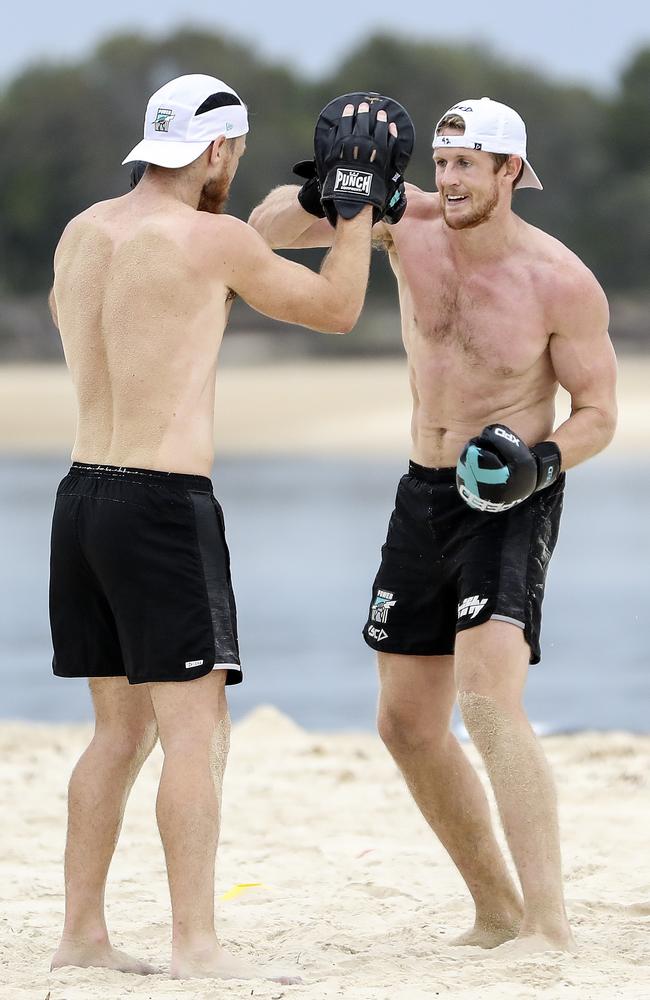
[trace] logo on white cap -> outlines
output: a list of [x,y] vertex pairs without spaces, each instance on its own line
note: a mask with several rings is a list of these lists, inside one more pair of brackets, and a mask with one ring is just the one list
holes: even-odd
[[160,132],[169,132],[170,123],[175,116],[173,110],[174,109],[158,108],[154,122],[153,122],[155,131]]
[[[527,159],[527,139],[526,128],[522,118],[515,110],[506,105],[487,98],[465,100],[455,105],[444,114],[436,125],[432,145],[434,149],[442,147],[468,148],[487,152],[516,155],[522,158],[524,165],[523,174],[516,188],[528,188],[542,189],[542,184]],[[449,115],[459,116],[466,125],[463,134],[445,135],[437,135],[441,122]]]
[[235,91],[220,79],[201,74],[190,74],[171,80],[152,95],[147,105],[144,122],[144,137],[122,162],[126,163],[139,160],[169,168],[179,168],[190,164],[207,149],[211,142],[221,136],[232,138],[246,134],[248,130],[248,120],[246,107]]

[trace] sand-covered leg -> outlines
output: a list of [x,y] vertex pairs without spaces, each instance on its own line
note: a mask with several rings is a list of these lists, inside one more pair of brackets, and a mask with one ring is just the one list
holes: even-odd
[[409,657],[402,655],[380,654],[381,695],[379,714],[379,732],[399,767],[420,810],[460,871],[474,900],[476,911],[475,926],[452,944],[494,947],[517,935],[522,915],[522,903],[495,838],[486,796],[478,776],[449,728],[456,693],[452,657]]
[[564,905],[556,794],[551,772],[542,749],[524,713],[521,696],[528,667],[529,649],[519,628],[506,622],[491,621],[458,635],[456,650],[459,703],[466,727],[483,758],[493,788],[504,830],[521,883],[524,900],[524,914],[518,938],[534,940],[536,950],[573,950],[574,944]]
[[124,677],[92,678],[90,683],[96,718],[96,727],[93,739],[75,767],[69,784],[67,837],[65,857],[65,920],[61,941],[51,963],[52,969],[64,966],[95,966],[145,974],[155,971],[151,966],[113,948],[110,943],[104,915],[104,894],[107,875],[119,834],[127,798],[137,775],[156,741],[157,733],[149,696],[145,689],[133,691]]

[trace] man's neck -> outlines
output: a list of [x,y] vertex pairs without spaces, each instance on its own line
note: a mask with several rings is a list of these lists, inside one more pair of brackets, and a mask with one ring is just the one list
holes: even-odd
[[496,261],[508,255],[519,239],[520,220],[509,208],[507,212],[495,214],[489,219],[475,227],[459,230],[453,230],[445,224],[445,229],[450,250],[455,259],[472,263]]
[[197,210],[203,186],[203,179],[195,171],[179,176],[172,171],[167,172],[145,173],[133,193],[137,195],[138,193],[143,197],[154,197],[167,199],[182,203]]

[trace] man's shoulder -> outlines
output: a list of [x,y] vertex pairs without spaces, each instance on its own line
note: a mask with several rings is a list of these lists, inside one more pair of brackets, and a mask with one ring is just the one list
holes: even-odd
[[441,216],[440,198],[438,193],[425,191],[413,184],[406,182],[405,189],[407,200],[407,209],[404,218],[405,221],[429,221],[437,218]]
[[554,236],[532,225],[526,224],[526,242],[528,247],[531,272],[537,275],[553,294],[569,294],[573,295],[577,292],[603,292],[595,275],[578,255]]
[[55,253],[55,260],[70,242],[76,239],[86,226],[96,226],[100,224],[110,210],[109,206],[113,204],[117,199],[95,203],[89,206],[70,219],[64,228],[58,242]]
[[202,246],[204,250],[219,254],[226,252],[233,254],[250,246],[254,243],[263,242],[257,231],[247,223],[235,216],[197,211],[189,221],[192,239]]
[[441,218],[440,202],[438,193],[424,191],[412,183],[405,182],[405,189],[407,204],[406,210],[401,220],[394,225],[380,224],[374,236],[375,245],[383,245],[384,249],[393,254],[398,253],[404,237],[416,227],[423,223],[431,223]]

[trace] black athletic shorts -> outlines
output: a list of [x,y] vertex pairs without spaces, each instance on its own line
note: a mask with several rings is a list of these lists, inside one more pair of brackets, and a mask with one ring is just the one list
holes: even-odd
[[53,672],[62,677],[126,676],[130,683],[193,680],[217,668],[227,669],[227,684],[241,682],[235,606],[221,509],[213,495],[211,481],[204,477],[145,470],[75,463],[58,488],[52,524],[50,579],[50,619],[54,651]]
[[530,663],[540,662],[541,611],[547,567],[558,537],[565,478],[562,474],[554,484],[507,511],[493,514],[474,511],[460,498],[455,485],[455,469],[429,469],[410,462],[409,473],[401,478],[380,566],[374,584],[369,616],[363,632],[367,644],[378,651],[411,655],[451,655],[454,651],[456,633],[493,619],[509,622],[522,628],[530,650]]

